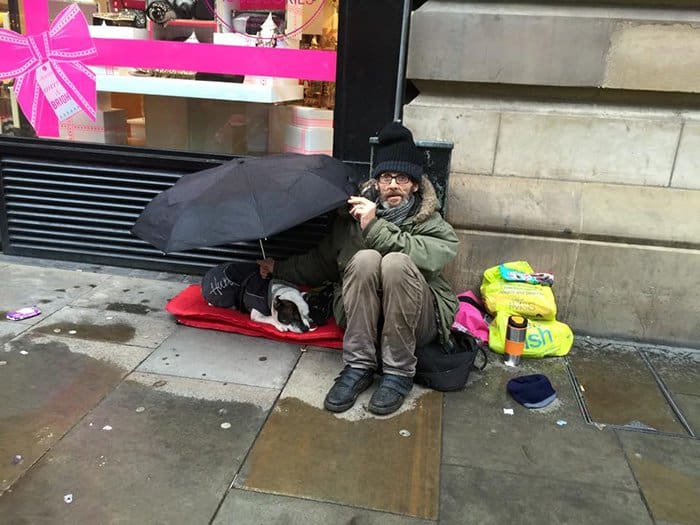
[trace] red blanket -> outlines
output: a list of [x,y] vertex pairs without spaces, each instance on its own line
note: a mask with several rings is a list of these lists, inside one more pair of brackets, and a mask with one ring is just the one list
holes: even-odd
[[167,303],[166,310],[176,316],[178,322],[185,325],[201,328],[205,328],[238,333],[245,335],[262,337],[274,340],[332,348],[342,348],[343,331],[335,322],[332,317],[326,325],[305,333],[280,332],[271,325],[251,321],[249,315],[230,309],[211,306],[203,299],[199,285],[191,285]]

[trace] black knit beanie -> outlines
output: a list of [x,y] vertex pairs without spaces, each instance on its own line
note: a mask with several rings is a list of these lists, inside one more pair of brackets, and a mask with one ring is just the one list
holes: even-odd
[[556,397],[556,393],[549,379],[544,374],[534,374],[530,375],[520,376],[509,380],[506,386],[507,390],[514,399],[523,405],[529,408],[541,408],[552,402]]
[[378,143],[375,153],[375,166],[372,172],[372,177],[376,178],[383,173],[388,171],[406,173],[413,182],[420,183],[424,170],[424,156],[415,144],[411,131],[398,122],[391,122],[382,129],[378,136]]

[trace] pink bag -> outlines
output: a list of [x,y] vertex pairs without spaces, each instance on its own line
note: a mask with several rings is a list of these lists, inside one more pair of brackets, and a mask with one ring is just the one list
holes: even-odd
[[484,342],[488,342],[489,334],[489,328],[487,320],[485,319],[488,315],[482,303],[472,291],[467,291],[457,295],[460,302],[458,311],[455,316],[455,320],[452,326],[453,330],[465,331]]

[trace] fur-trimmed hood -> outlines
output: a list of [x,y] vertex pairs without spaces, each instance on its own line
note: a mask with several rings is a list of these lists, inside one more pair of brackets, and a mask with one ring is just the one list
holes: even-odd
[[[439,210],[439,203],[436,191],[433,185],[427,176],[423,175],[421,183],[415,195],[416,201],[414,208],[409,215],[417,223],[421,223],[428,219],[434,212]],[[372,178],[360,184],[359,189],[359,195],[375,202],[379,195],[378,183],[376,179]]]

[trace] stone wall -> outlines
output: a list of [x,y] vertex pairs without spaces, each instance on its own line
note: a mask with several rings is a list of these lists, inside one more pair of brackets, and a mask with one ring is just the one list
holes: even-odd
[[509,260],[527,259],[537,270],[555,272],[559,317],[580,333],[697,346],[700,327],[700,53],[700,12],[681,8],[653,9],[628,5],[582,8],[572,4],[546,5],[429,1],[413,13],[407,72],[421,94],[404,108],[404,121],[418,139],[454,141],[447,216],[463,240],[460,255],[447,271],[456,289],[477,288],[484,268]]

